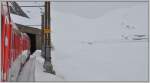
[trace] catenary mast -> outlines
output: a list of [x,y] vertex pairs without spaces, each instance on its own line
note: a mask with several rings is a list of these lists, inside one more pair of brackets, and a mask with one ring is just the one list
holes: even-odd
[[45,21],[41,23],[43,23],[42,26],[43,24],[42,31],[42,40],[43,38],[42,42],[43,40],[42,45],[42,56],[44,57],[45,61],[43,66],[45,70],[45,72],[52,73],[50,74],[55,74],[55,70],[54,72],[53,67],[51,61],[51,46],[52,48],[51,43],[51,33],[50,35],[51,31],[51,27],[50,16],[50,1],[46,1],[45,4],[45,11],[43,15],[42,16],[42,21]]

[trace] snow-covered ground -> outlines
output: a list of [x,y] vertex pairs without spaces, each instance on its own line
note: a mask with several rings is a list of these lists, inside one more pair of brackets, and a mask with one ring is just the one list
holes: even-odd
[[[143,40],[132,40],[133,34],[139,34],[148,35],[148,18],[147,3],[96,3],[92,4],[72,3],[71,5],[66,3],[62,3],[58,4],[54,4],[52,7],[52,39],[55,49],[52,55],[53,57],[54,66],[55,70],[61,72],[61,73],[67,81],[144,81],[148,80],[148,44],[147,39]],[[95,18],[94,15],[98,15]],[[128,38],[124,38],[125,35]],[[99,13],[97,14],[94,13]]]
[[[113,2],[107,3],[103,2],[95,3],[67,3],[64,2],[60,3],[52,3],[51,13],[52,31],[52,43],[54,47],[54,50],[52,50],[52,59],[53,63],[57,76],[54,76],[43,72],[43,68],[42,65],[44,60],[40,56],[40,51],[39,51],[32,55],[36,56],[35,62],[36,60],[35,67],[35,81],[59,81],[63,80],[68,81],[148,81],[148,43],[147,39],[148,35],[148,3],[144,2]],[[139,37],[139,36],[143,35],[145,36]]]

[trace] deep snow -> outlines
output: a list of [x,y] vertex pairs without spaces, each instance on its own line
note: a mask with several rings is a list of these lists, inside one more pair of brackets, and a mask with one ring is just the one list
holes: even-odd
[[58,73],[57,75],[53,75],[49,73],[44,72],[43,66],[44,60],[41,56],[41,50],[37,50],[33,53],[35,54],[32,54],[28,62],[26,63],[18,77],[16,81],[21,82],[26,82],[24,81],[31,82],[38,81],[36,82],[41,81],[64,81],[65,79]]
[[64,81],[65,80],[58,72],[57,75],[55,75],[48,73],[44,72],[43,63],[44,65],[44,60],[41,56],[41,50],[37,50],[33,55],[37,56],[36,57],[35,64],[35,81]]
[[[147,39],[148,35],[148,5],[146,2],[142,2],[134,3],[136,2],[126,3],[118,3],[113,2],[113,3],[72,3],[72,5],[65,3],[52,3],[51,13],[52,21],[51,19],[52,25],[52,43],[54,47],[54,50],[52,50],[52,59],[54,67],[57,75],[58,72],[58,77],[41,72],[43,71],[42,65],[44,60],[39,56],[41,52],[37,52],[38,57],[36,59],[35,70],[35,78],[38,82],[43,80],[47,81],[56,80],[74,81],[148,81],[148,43]],[[147,35],[141,40],[133,40],[135,37],[135,35]],[[39,16],[38,16],[38,21],[34,21],[39,24]],[[51,77],[53,79],[47,79]],[[36,11],[38,10],[33,10]]]
[[[62,4],[57,4],[52,7],[52,42],[55,48],[55,49],[52,55],[53,57],[54,67],[56,71],[60,71],[67,81],[144,81],[148,80],[148,44],[147,40],[132,40],[134,34],[144,34],[147,38],[148,32],[148,18],[147,3],[130,3],[130,6],[128,5],[129,3],[122,3],[122,5],[115,3],[104,4],[102,3],[96,3],[97,5],[88,6],[80,5],[73,3],[76,5],[68,5],[61,3]],[[101,8],[105,8],[109,10],[95,18],[91,17],[82,16],[81,13],[76,13],[83,11],[82,13],[89,11],[89,15],[93,15],[93,13],[101,12],[101,10],[94,10],[94,8]],[[108,9],[115,7],[114,9]],[[124,38],[124,36],[127,37],[128,38]],[[90,9],[92,10],[87,10]]]

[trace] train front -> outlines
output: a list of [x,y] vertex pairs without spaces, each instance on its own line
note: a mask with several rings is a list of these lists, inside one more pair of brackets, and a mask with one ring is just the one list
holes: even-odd
[[1,30],[2,30],[1,37],[2,38],[1,41],[2,42],[1,45],[1,65],[2,63],[1,68],[1,80],[4,81],[17,81],[17,79],[21,70],[25,63],[29,60],[30,56],[30,40],[27,34],[20,32],[16,25],[12,22],[10,14],[9,2],[2,2],[1,5],[1,27],[2,25]]

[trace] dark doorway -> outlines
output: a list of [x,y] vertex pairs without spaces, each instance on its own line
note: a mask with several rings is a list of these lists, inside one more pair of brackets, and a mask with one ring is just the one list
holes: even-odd
[[35,34],[27,33],[30,38],[31,47],[30,49],[31,55],[34,51],[35,53],[36,47],[36,35]]

